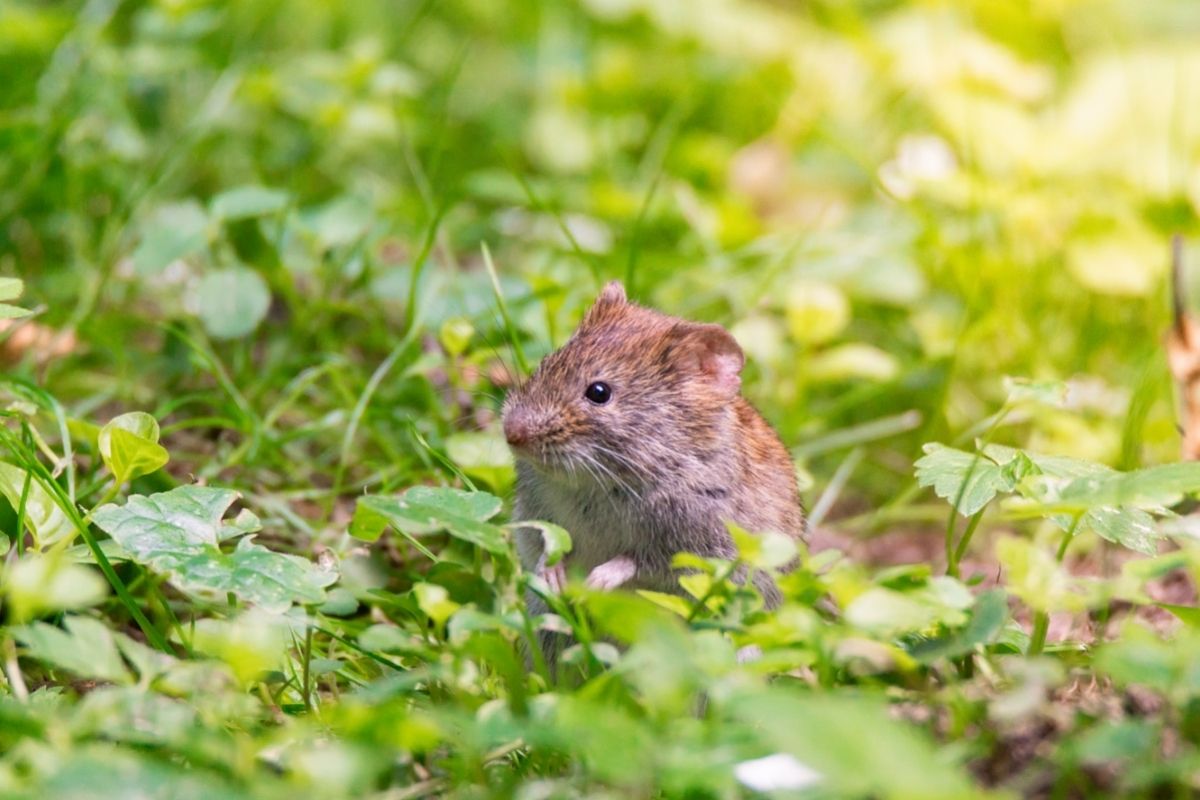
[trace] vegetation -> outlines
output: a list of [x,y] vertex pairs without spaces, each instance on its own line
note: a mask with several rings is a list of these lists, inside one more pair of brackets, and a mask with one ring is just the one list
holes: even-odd
[[[352,3],[195,0],[10,0],[0,7],[0,408],[0,789],[3,797],[749,797],[1188,796],[1200,786],[1200,617],[1193,588],[1200,560],[1186,498],[1200,491],[1200,465],[1183,463],[1163,336],[1170,323],[1169,237],[1200,233],[1200,7],[1163,0],[944,3],[730,0],[358,0]],[[776,612],[729,578],[737,564],[693,560],[681,596],[570,590],[540,619],[525,612],[524,591],[545,588],[516,565],[507,519],[513,472],[497,423],[503,391],[566,337],[602,282],[615,277],[642,303],[731,327],[749,355],[745,389],[793,450],[814,526]],[[557,681],[526,647],[545,626],[576,635]],[[797,555],[786,542],[737,534],[743,564],[775,566]],[[548,526],[550,549],[565,553],[570,539]]]

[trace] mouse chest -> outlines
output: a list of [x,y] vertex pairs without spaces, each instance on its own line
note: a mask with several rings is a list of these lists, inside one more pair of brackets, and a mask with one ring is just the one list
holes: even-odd
[[578,487],[551,492],[544,499],[555,521],[571,533],[573,545],[570,560],[586,569],[593,567],[631,549],[647,532],[638,502],[627,495],[602,487]]

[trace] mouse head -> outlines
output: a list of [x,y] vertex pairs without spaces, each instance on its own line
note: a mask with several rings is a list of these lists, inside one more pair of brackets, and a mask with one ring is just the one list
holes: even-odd
[[688,322],[628,302],[620,282],[608,283],[567,344],[544,359],[526,383],[507,397],[503,415],[504,433],[516,456],[545,472],[613,479],[648,479],[685,455],[712,450],[715,438],[727,433],[734,400],[739,392],[744,355],[733,337],[719,325]]

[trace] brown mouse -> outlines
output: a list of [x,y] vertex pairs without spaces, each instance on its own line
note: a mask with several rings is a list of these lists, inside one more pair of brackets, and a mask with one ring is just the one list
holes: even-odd
[[[739,392],[744,355],[734,338],[722,326],[685,321],[629,302],[620,282],[608,283],[567,344],[544,359],[527,382],[508,395],[503,410],[503,430],[517,461],[515,519],[555,522],[570,532],[574,546],[564,562],[548,569],[543,561],[541,533],[534,529],[518,529],[517,545],[524,568],[539,573],[555,591],[565,582],[565,568],[578,569],[592,588],[638,588],[679,592],[672,556],[684,551],[704,556],[732,558],[737,553],[725,523],[729,520],[752,532],[776,532],[799,538],[806,528],[792,460],[774,430]],[[754,580],[772,607],[779,599],[773,580]]]

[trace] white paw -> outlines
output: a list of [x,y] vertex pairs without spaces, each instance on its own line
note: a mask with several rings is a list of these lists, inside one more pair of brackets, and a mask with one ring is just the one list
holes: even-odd
[[627,556],[622,555],[616,557],[593,568],[587,577],[585,582],[587,587],[594,589],[607,590],[618,588],[633,578],[636,573],[636,566],[633,560]]
[[545,566],[544,560],[539,562],[537,573],[538,577],[545,581],[551,590],[557,594],[561,594],[566,585],[567,579],[564,562],[560,560],[557,564],[550,566]]

